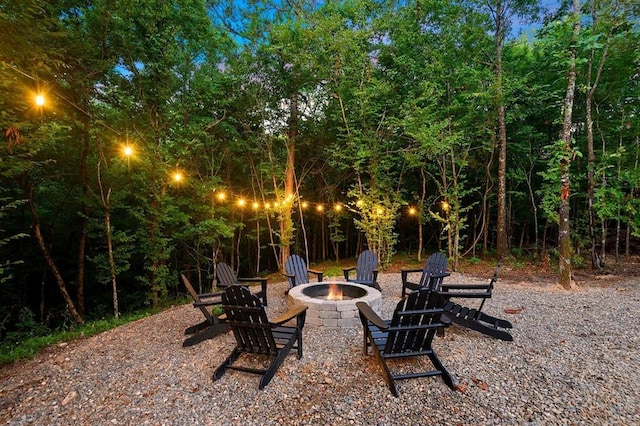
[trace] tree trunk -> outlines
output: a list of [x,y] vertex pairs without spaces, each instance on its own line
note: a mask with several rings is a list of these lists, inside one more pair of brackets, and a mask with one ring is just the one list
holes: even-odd
[[423,238],[423,226],[424,204],[426,196],[426,177],[425,173],[424,168],[421,168],[422,189],[420,201],[420,205],[417,212],[418,216],[418,249],[417,258],[418,262],[422,262]]
[[46,262],[55,279],[61,294],[67,306],[72,317],[77,324],[83,324],[84,322],[82,317],[78,312],[66,288],[65,282],[50,253],[44,241],[41,231],[39,216],[35,207],[33,199],[33,188],[30,187],[27,194],[29,207],[33,220],[33,227],[34,235],[42,252]]
[[110,219],[110,202],[111,188],[109,188],[106,195],[105,194],[103,188],[100,170],[100,162],[98,162],[97,171],[97,175],[103,209],[104,215],[105,230],[107,242],[108,255],[112,288],[112,297],[114,313],[114,318],[119,319],[119,312],[117,290],[117,277],[115,261],[113,249],[113,243]]
[[564,102],[564,112],[562,134],[562,139],[564,143],[564,155],[560,163],[560,188],[559,225],[559,276],[560,284],[566,289],[570,289],[572,280],[571,259],[572,253],[571,246],[569,212],[570,180],[570,166],[572,159],[572,124],[573,108],[576,80],[576,66],[577,44],[580,33],[580,0],[573,0],[573,17],[574,21],[572,43],[570,53],[570,63],[568,74],[567,90]]
[[286,261],[290,254],[291,237],[293,231],[292,212],[295,190],[295,144],[297,135],[298,113],[297,95],[293,94],[290,98],[290,111],[287,146],[287,151],[285,183],[284,199],[285,207],[283,208],[280,226],[280,262],[283,268]]
[[498,183],[497,212],[497,257],[500,258],[507,254],[509,249],[508,245],[507,222],[506,218],[507,214],[506,203],[506,175],[507,143],[505,109],[502,99],[502,69],[501,65],[502,59],[502,44],[497,44],[498,52],[497,67],[498,91],[497,95],[498,99],[498,121],[499,133],[498,144],[499,148],[498,163]]
[[86,201],[88,192],[87,169],[87,160],[90,149],[88,128],[88,124],[85,119],[83,135],[83,150],[81,155],[80,178],[81,176],[82,194],[81,207],[82,215],[80,227],[80,236],[78,245],[77,262],[77,274],[76,278],[77,286],[76,294],[77,306],[78,311],[81,316],[85,315],[84,291],[85,277],[85,257],[87,236],[88,220],[89,214]]

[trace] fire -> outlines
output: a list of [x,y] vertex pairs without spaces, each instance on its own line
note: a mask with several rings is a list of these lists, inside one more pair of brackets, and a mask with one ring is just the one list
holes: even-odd
[[327,300],[343,300],[343,294],[342,290],[338,284],[329,284],[329,291],[326,297]]

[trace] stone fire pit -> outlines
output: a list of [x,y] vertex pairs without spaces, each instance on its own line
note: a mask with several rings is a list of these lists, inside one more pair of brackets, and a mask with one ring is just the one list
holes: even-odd
[[[379,313],[381,302],[381,293],[377,289],[364,285],[348,282],[321,282],[299,285],[292,288],[288,292],[289,303],[301,303],[308,306],[306,318],[306,324],[318,326],[344,328],[349,327],[356,327],[361,325],[356,302],[363,301],[370,305],[374,311]],[[335,290],[342,293],[342,300],[328,299]]]

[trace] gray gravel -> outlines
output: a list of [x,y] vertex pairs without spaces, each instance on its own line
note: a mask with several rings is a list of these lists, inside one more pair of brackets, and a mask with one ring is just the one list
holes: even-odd
[[[298,361],[292,352],[267,388],[259,392],[257,376],[231,371],[215,383],[210,379],[213,371],[235,346],[230,333],[189,348],[182,348],[184,328],[202,320],[201,313],[187,304],[95,336],[51,348],[31,361],[9,366],[0,371],[0,422],[12,425],[75,425],[96,424],[205,425],[356,424],[360,425],[425,424],[510,424],[519,425],[640,424],[639,323],[640,284],[636,281],[616,279],[580,284],[574,291],[564,291],[553,285],[500,281],[485,311],[512,321],[514,342],[504,342],[452,326],[443,338],[436,338],[433,348],[464,390],[451,391],[440,378],[422,378],[400,382],[400,399],[391,396],[375,358],[361,355],[362,328],[341,330],[304,327],[304,357]],[[380,277],[383,290],[383,317],[389,317],[400,297],[400,274],[387,274]],[[271,283],[269,289],[271,319],[286,310],[285,283]],[[453,273],[448,281],[479,281]],[[505,314],[505,309],[523,308],[519,314]],[[410,361],[406,366],[427,365],[422,361]]]

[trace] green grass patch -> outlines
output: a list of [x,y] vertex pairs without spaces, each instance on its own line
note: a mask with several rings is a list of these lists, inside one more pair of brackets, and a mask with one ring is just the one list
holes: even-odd
[[62,330],[54,331],[46,335],[32,337],[26,336],[21,340],[7,341],[0,343],[0,367],[22,360],[31,359],[47,347],[61,343],[71,341],[80,338],[86,338],[117,327],[157,313],[158,309],[149,309],[136,313],[123,315],[118,318],[102,319],[88,322],[84,324],[68,330]]

